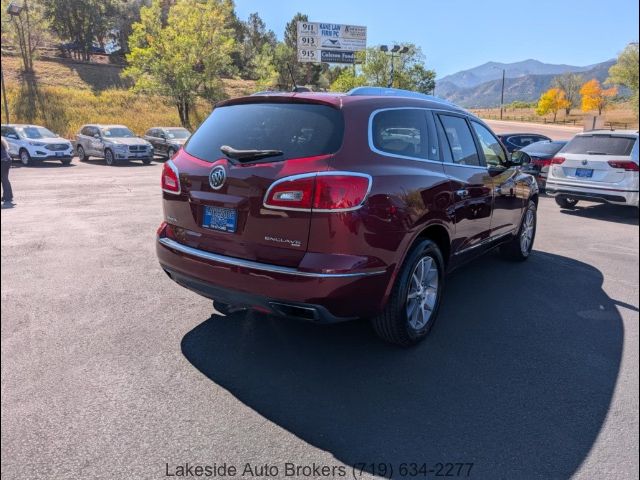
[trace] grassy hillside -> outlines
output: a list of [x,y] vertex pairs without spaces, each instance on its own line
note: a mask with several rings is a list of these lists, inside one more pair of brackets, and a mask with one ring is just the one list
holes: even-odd
[[[35,123],[44,125],[63,136],[71,139],[83,123],[120,123],[129,126],[134,132],[141,134],[149,128],[158,125],[168,126],[180,124],[176,108],[164,97],[135,94],[129,90],[130,83],[120,78],[121,67],[105,64],[91,64],[60,59],[35,61],[35,77],[25,78],[19,73],[20,58],[2,55],[2,63],[7,87],[10,121],[14,123]],[[227,97],[232,97],[251,93],[257,89],[253,82],[235,79],[223,79]],[[193,127],[197,126],[211,110],[211,105],[201,100],[192,115]],[[2,109],[2,124],[6,121]]]

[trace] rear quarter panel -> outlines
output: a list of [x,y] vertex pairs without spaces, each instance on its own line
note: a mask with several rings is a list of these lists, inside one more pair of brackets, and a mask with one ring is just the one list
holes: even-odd
[[371,303],[373,310],[379,310],[385,304],[398,272],[409,248],[421,232],[430,225],[442,225],[453,236],[449,207],[452,201],[449,181],[440,162],[432,162],[380,155],[370,150],[368,138],[368,122],[370,114],[381,106],[377,105],[355,104],[345,108],[345,140],[342,148],[329,162],[329,170],[343,170],[370,174],[373,179],[371,190],[363,207],[356,211],[339,213],[313,213],[310,228],[308,252],[353,255],[362,258],[358,268],[383,267],[387,269],[388,285],[382,298],[368,298],[364,292],[362,298]]

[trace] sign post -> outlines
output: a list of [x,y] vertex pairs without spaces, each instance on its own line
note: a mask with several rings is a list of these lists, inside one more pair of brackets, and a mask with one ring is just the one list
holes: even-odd
[[327,23],[298,21],[297,26],[297,58],[299,62],[316,63],[356,64],[356,58],[355,53],[366,49],[366,41],[367,27],[359,26]]

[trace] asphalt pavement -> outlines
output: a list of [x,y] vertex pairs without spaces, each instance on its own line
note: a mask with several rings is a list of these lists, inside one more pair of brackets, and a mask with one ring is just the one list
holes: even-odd
[[[238,470],[236,478],[284,478],[288,462],[294,478],[353,478],[353,469],[367,463],[360,478],[370,478],[369,471],[400,478],[404,462],[438,468],[437,463],[472,464],[469,478],[480,479],[636,479],[638,470],[638,210],[584,203],[573,211],[562,210],[549,198],[540,198],[538,234],[531,259],[514,264],[492,254],[457,271],[448,278],[442,309],[430,338],[412,350],[395,348],[377,339],[365,321],[324,327],[256,315],[215,316],[210,302],[172,283],[158,266],[154,249],[155,230],[162,219],[159,183],[161,164],[107,167],[101,160],[81,165],[76,159],[70,168],[56,165],[11,170],[16,206],[1,212],[2,479],[115,479],[163,478],[197,465]],[[433,471],[412,478],[436,478]]]

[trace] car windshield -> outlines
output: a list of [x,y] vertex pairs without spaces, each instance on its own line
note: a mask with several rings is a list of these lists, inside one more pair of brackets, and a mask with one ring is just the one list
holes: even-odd
[[25,127],[17,129],[20,134],[25,138],[34,139],[54,138],[58,137],[54,133],[47,129],[43,127]]
[[191,135],[189,131],[185,129],[181,129],[175,128],[177,129],[167,129],[167,135],[169,139],[185,139],[189,137]]
[[135,137],[134,133],[129,130],[128,128],[124,127],[112,127],[110,128],[106,128],[101,130],[104,137],[108,137],[127,138]]
[[562,149],[562,153],[575,154],[602,155],[615,155],[626,156],[630,155],[637,138],[604,134],[599,134],[595,135],[579,135],[575,137]]

